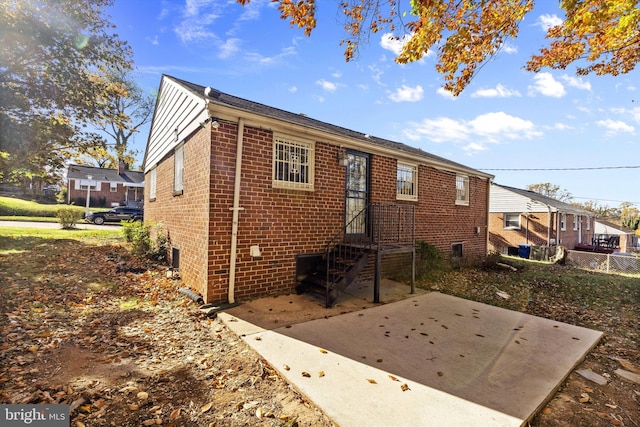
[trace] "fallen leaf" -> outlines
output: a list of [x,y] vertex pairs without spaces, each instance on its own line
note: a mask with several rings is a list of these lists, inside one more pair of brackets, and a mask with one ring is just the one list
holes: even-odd
[[582,403],[588,403],[590,400],[590,396],[586,393],[582,393],[580,399],[579,397],[579,402]]
[[209,402],[201,407],[201,413],[204,413],[210,410],[213,405],[213,402]]
[[410,390],[409,386],[406,383],[401,385],[401,389],[403,392],[406,391]]
[[260,407],[258,407],[255,414],[257,418],[261,419],[263,416],[263,409]]
[[289,366],[285,364],[283,367],[287,372],[288,370],[289,372],[290,368]]
[[324,377],[325,375],[324,371],[320,371],[318,374],[319,377]]
[[172,411],[172,413],[170,415],[170,420],[175,420],[179,417],[181,412],[181,408],[179,408]]
[[389,378],[393,381],[399,381],[397,378],[392,375],[389,375]]
[[327,351],[323,349],[319,349],[320,352],[324,354],[325,354],[329,353]]
[[145,426],[151,426],[156,424],[156,421],[153,419],[148,419],[150,420],[146,420],[141,423]]
[[550,415],[552,412],[551,408],[547,407],[545,408],[544,409],[542,413],[545,415]]
[[372,379],[368,379],[368,382],[372,384],[377,384],[377,383],[376,381]]
[[312,376],[307,372],[302,372],[302,376],[305,377],[309,378],[310,377]]
[[149,396],[147,392],[141,391],[142,392],[138,392],[136,396],[137,396],[137,398],[144,400],[148,398],[148,396]]
[[139,406],[135,404],[129,404],[128,406],[130,410],[135,411],[139,409]]

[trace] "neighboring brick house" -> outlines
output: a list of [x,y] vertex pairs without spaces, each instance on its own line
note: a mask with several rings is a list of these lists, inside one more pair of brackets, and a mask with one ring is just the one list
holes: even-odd
[[125,165],[121,163],[118,170],[71,164],[67,169],[67,204],[74,203],[81,206],[85,205],[89,185],[90,187],[90,207],[132,206],[142,206],[144,194],[144,173],[140,171],[132,171],[127,169]]
[[590,243],[594,233],[593,228],[594,214],[590,212],[532,191],[519,189],[492,183],[491,187],[489,209],[489,249],[506,255],[510,248],[515,248],[524,244],[548,246],[560,245],[568,249],[574,249],[577,245]]
[[324,252],[334,237],[345,240],[366,237],[359,242],[390,242],[398,244],[395,253],[404,256],[413,251],[414,239],[424,241],[455,257],[477,258],[486,256],[489,187],[492,176],[403,144],[371,136],[223,93],[165,75],[162,79],[145,155],[145,218],[160,222],[169,239],[171,262],[178,268],[185,284],[203,295],[205,302],[216,302],[291,292],[300,276],[300,260],[307,256]]

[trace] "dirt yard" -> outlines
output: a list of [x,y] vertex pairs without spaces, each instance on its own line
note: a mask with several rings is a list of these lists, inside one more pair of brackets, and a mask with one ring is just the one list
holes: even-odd
[[322,412],[296,392],[274,372],[267,363],[220,323],[204,316],[193,302],[177,292],[181,282],[166,278],[165,269],[129,256],[121,246],[90,246],[72,241],[57,241],[47,248],[0,256],[2,362],[0,371],[1,395],[0,403],[61,403],[70,405],[72,426],[250,426],[333,426]]
[[[181,281],[168,278],[164,267],[130,256],[124,246],[101,243],[97,245],[79,241],[32,239],[2,243],[15,248],[0,254],[1,320],[2,354],[0,403],[61,403],[70,405],[72,426],[329,426],[333,425],[322,412],[282,380],[270,366],[220,323],[203,315],[194,302],[177,292]],[[640,418],[640,384],[620,376],[620,370],[640,374],[638,287],[628,295],[619,294],[614,301],[599,301],[592,310],[568,300],[567,294],[551,280],[528,283],[526,294],[502,272],[456,272],[431,286],[436,290],[604,331],[606,336],[579,367],[601,375],[607,384],[599,384],[573,372],[550,402],[531,422],[530,426],[638,426]],[[510,294],[509,300],[495,296],[497,288]],[[510,279],[520,273],[507,273]]]

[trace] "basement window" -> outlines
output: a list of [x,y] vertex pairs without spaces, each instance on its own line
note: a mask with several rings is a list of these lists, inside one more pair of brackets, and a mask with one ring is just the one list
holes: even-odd
[[286,136],[278,135],[274,135],[273,144],[273,179],[272,184],[273,188],[277,188],[292,189],[310,191],[314,191],[314,143],[296,140]]
[[453,243],[451,246],[451,257],[454,259],[459,259],[463,257],[463,243]]

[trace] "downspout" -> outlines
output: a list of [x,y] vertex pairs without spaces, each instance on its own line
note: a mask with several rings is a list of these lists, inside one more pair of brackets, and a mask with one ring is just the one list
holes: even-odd
[[230,305],[235,303],[234,293],[235,289],[235,280],[237,253],[238,225],[239,211],[245,209],[239,206],[240,202],[241,175],[243,142],[244,124],[244,120],[239,117],[238,124],[237,144],[234,189],[234,193],[233,206],[229,209],[233,211],[232,218],[231,251],[230,256],[229,281],[228,294],[228,301]]
[[492,183],[492,179],[487,179],[486,207],[485,236],[485,250],[488,256],[489,249],[490,239],[489,227],[490,225],[490,195]]
[[552,214],[551,207],[547,205],[548,207],[549,219],[548,223],[547,240],[547,245],[550,246],[551,236],[551,231],[553,227],[553,219]]

